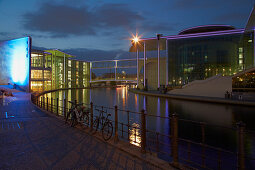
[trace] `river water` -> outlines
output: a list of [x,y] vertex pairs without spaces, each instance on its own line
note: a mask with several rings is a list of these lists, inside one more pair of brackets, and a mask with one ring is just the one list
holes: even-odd
[[[209,145],[233,152],[237,151],[238,144],[237,139],[236,123],[241,121],[246,124],[245,128],[250,131],[255,131],[255,107],[208,103],[204,103],[191,101],[170,99],[147,96],[140,95],[129,92],[127,87],[122,87],[118,88],[105,88],[83,89],[77,90],[59,91],[45,95],[48,97],[59,98],[59,106],[63,105],[63,99],[65,98],[69,101],[77,100],[78,103],[83,103],[88,104],[92,102],[96,105],[111,107],[117,105],[119,109],[127,110],[136,112],[140,112],[144,108],[147,114],[158,116],[169,117],[170,114],[175,113],[177,114],[179,119],[189,120],[206,123],[205,130],[205,135],[204,142]],[[183,121],[179,121],[179,137],[197,142],[201,142],[202,138],[200,124]],[[147,129],[168,135],[170,134],[170,120],[157,117],[147,117]],[[255,134],[252,132],[245,135],[245,151],[248,156],[255,157]],[[140,115],[132,113],[130,113],[129,123],[133,125],[139,125],[140,119]],[[119,121],[127,124],[127,113],[119,111]],[[255,161],[246,161],[247,167],[255,168]],[[108,112],[112,112],[112,116],[114,119],[114,110],[109,109]],[[160,139],[166,142],[170,141],[167,139]]]

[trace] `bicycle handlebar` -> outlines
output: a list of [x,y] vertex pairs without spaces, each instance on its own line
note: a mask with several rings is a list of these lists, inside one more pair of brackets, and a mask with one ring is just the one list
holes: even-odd
[[110,116],[111,116],[111,113],[109,113],[108,114],[107,112],[107,111],[96,109],[94,110],[104,113],[107,113],[107,115]]
[[96,109],[95,110],[100,112],[107,113],[107,111]]
[[76,106],[79,106],[84,104],[82,103],[76,103],[71,101],[67,101],[70,103]]

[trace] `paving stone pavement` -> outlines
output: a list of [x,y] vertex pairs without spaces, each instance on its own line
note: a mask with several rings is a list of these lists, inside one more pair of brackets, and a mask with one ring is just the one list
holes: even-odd
[[130,155],[81,131],[78,129],[70,127],[61,120],[47,114],[39,109],[30,102],[30,94],[19,92],[14,93],[15,98],[9,102],[1,102],[0,107],[0,169],[147,169],[156,169],[158,168]]

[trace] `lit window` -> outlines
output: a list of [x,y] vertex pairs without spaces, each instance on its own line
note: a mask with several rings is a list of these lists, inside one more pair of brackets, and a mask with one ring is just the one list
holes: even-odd
[[243,52],[243,48],[241,46],[239,49],[239,53],[242,53]]

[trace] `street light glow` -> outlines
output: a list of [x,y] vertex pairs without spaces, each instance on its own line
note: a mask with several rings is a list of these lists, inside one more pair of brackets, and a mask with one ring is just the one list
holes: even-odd
[[139,37],[135,36],[133,39],[134,42],[137,43],[139,42]]

